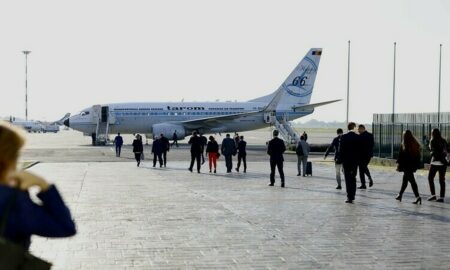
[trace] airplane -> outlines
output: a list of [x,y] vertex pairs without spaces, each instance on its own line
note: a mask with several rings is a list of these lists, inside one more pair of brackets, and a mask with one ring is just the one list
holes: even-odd
[[52,122],[39,121],[31,120],[25,120],[16,118],[12,116],[10,116],[8,121],[12,124],[14,125],[22,128],[29,133],[43,133],[50,132],[57,133],[59,130],[59,126],[63,125],[63,122],[69,118],[71,113],[67,113],[64,117],[59,120]]
[[92,136],[93,144],[98,140],[105,142],[109,133],[136,134],[144,134],[148,137],[162,135],[172,140],[174,132],[179,140],[183,139],[194,131],[210,134],[215,133],[238,132],[253,130],[275,125],[285,140],[298,140],[299,137],[290,125],[289,121],[311,114],[316,107],[336,102],[341,100],[334,100],[311,104],[310,102],[322,52],[322,48],[311,48],[305,56],[276,91],[270,94],[244,102],[160,102],[138,103],[120,103],[97,105],[87,108],[65,120],[63,125],[82,132],[86,136]]

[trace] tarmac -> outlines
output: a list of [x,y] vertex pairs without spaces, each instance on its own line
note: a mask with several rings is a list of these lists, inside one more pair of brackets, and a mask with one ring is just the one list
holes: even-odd
[[295,155],[285,155],[286,188],[281,188],[278,176],[275,187],[268,187],[269,164],[263,146],[256,146],[250,150],[247,174],[234,172],[227,175],[223,158],[219,160],[218,174],[210,174],[205,163],[200,174],[188,172],[189,149],[183,146],[169,152],[168,168],[153,168],[148,156],[139,168],[132,159],[130,149],[125,148],[124,157],[117,159],[110,147],[94,148],[88,145],[64,146],[55,147],[31,147],[23,152],[24,158],[40,158],[42,162],[29,169],[56,184],[72,212],[79,231],[75,237],[63,239],[32,238],[31,253],[53,262],[53,269],[439,269],[450,269],[450,203],[426,202],[429,190],[425,171],[418,171],[417,180],[423,200],[423,205],[412,205],[413,195],[409,186],[401,203],[394,199],[401,185],[401,175],[392,168],[370,166],[375,185],[367,190],[358,190],[354,204],[345,204],[346,190],[336,190],[333,163],[318,156],[313,157],[313,177],[297,177]]

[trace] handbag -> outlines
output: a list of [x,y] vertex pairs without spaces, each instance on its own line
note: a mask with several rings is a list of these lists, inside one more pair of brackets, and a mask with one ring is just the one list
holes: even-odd
[[52,264],[30,254],[27,249],[20,245],[12,242],[6,239],[4,235],[9,214],[11,210],[15,205],[19,190],[16,190],[7,204],[5,211],[1,219],[0,228],[0,269],[5,270],[48,270],[51,268]]

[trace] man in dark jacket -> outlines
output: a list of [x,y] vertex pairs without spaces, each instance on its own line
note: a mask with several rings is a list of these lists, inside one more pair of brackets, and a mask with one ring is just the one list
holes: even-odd
[[118,134],[115,138],[114,141],[116,152],[116,157],[120,157],[121,153],[121,148],[123,144],[123,139],[119,132]]
[[201,163],[201,156],[203,147],[202,146],[202,142],[196,131],[195,130],[188,143],[191,145],[191,161],[189,169],[189,171],[193,171],[194,162],[196,161],[197,163],[197,172],[200,173]]
[[178,138],[176,130],[175,130],[172,137],[173,141],[172,146],[175,144],[177,148],[178,146]]
[[348,123],[348,133],[341,136],[340,152],[343,166],[347,192],[347,198],[346,203],[353,203],[355,198],[356,188],[356,177],[360,154],[360,137],[356,134],[354,130],[357,125],[353,122]]
[[202,148],[201,159],[202,157],[202,166],[205,162],[205,160],[204,153],[206,148],[204,147],[206,146],[208,141],[206,137],[201,133],[200,132],[200,137]]
[[361,145],[360,157],[358,167],[359,165],[359,173],[361,184],[360,189],[366,189],[365,175],[367,175],[369,180],[369,187],[373,187],[373,181],[368,168],[370,161],[373,156],[374,138],[371,133],[367,132],[364,125],[360,124],[358,127],[358,132],[360,137]]
[[167,152],[169,152],[170,148],[170,143],[168,138],[166,138],[162,133],[159,140],[161,141],[162,151],[163,163],[164,167],[166,167],[167,161]]
[[343,131],[341,128],[337,128],[337,137],[334,138],[331,144],[327,149],[324,156],[324,160],[326,158],[330,152],[334,150],[334,157],[336,174],[336,178],[338,186],[337,185],[336,189],[342,189],[341,182],[341,177],[342,163],[340,151],[340,142]]
[[238,173],[241,164],[241,160],[243,163],[244,171],[242,172],[246,173],[247,166],[246,161],[246,141],[244,141],[244,136],[240,136],[239,139],[238,146],[237,144],[238,152],[238,162],[236,170]]
[[281,187],[285,188],[285,180],[283,168],[283,164],[284,160],[283,153],[284,153],[286,149],[284,141],[278,138],[279,132],[278,130],[274,130],[273,133],[273,139],[269,141],[268,146],[267,154],[270,156],[270,166],[271,170],[270,177],[270,181],[269,186],[274,186],[275,180],[275,168],[277,167],[280,175],[281,181]]
[[152,145],[152,152],[154,156],[153,159],[153,166],[154,168],[156,166],[157,158],[158,160],[161,168],[163,164],[162,156],[164,147],[163,148],[163,143],[161,139],[162,138],[155,138]]
[[221,147],[221,151],[225,158],[227,173],[231,173],[232,169],[232,156],[236,154],[236,145],[234,140],[230,138],[230,134],[226,134],[226,138],[223,139]]

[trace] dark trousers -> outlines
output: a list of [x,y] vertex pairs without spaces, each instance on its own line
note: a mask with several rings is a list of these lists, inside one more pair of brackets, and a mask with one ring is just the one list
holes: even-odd
[[358,166],[358,164],[345,164],[344,162],[343,167],[345,180],[346,184],[347,196],[348,200],[354,201],[353,200],[355,199],[356,187],[356,178]]
[[442,165],[442,166],[431,165],[430,168],[428,178],[430,189],[431,195],[434,196],[435,194],[435,190],[434,179],[436,175],[437,171],[439,173],[440,193],[440,197],[443,198],[445,197],[445,187],[446,189],[445,180],[446,166]]
[[239,170],[241,164],[241,160],[243,162],[244,172],[245,172],[247,168],[246,161],[246,154],[240,154],[239,152],[238,157],[237,169]]
[[270,177],[270,183],[273,184],[275,183],[275,168],[277,167],[280,175],[281,181],[281,183],[284,183],[285,181],[284,173],[283,168],[283,161],[281,160],[270,160],[270,166],[271,170]]
[[165,151],[162,153],[163,161],[164,166],[166,166],[167,162],[167,151]]
[[411,184],[411,186],[415,196],[418,197],[420,196],[419,193],[417,184],[415,180],[414,173],[412,172],[404,172],[401,189],[400,191],[400,195],[402,195],[406,189],[409,181]]
[[116,145],[115,150],[116,148],[116,156],[119,157],[120,157],[121,153],[121,149],[122,145]]
[[192,170],[194,165],[195,160],[197,163],[197,171],[200,172],[201,165],[200,160],[201,162],[201,153],[196,154],[192,153],[191,152],[191,157],[190,170]]
[[372,180],[368,167],[369,162],[370,164],[370,159],[359,162],[359,175],[361,183],[362,186],[366,186],[365,175],[367,175],[369,180]]
[[133,153],[135,154],[135,158],[138,164],[139,162],[140,164],[141,158],[142,153]]
[[158,160],[161,167],[163,165],[162,154],[163,153],[157,153],[159,154],[154,153],[153,156],[154,154],[153,161],[153,167],[157,166],[156,165],[157,160]]
[[226,164],[227,172],[231,172],[232,170],[232,155],[223,155],[225,156],[225,160]]

